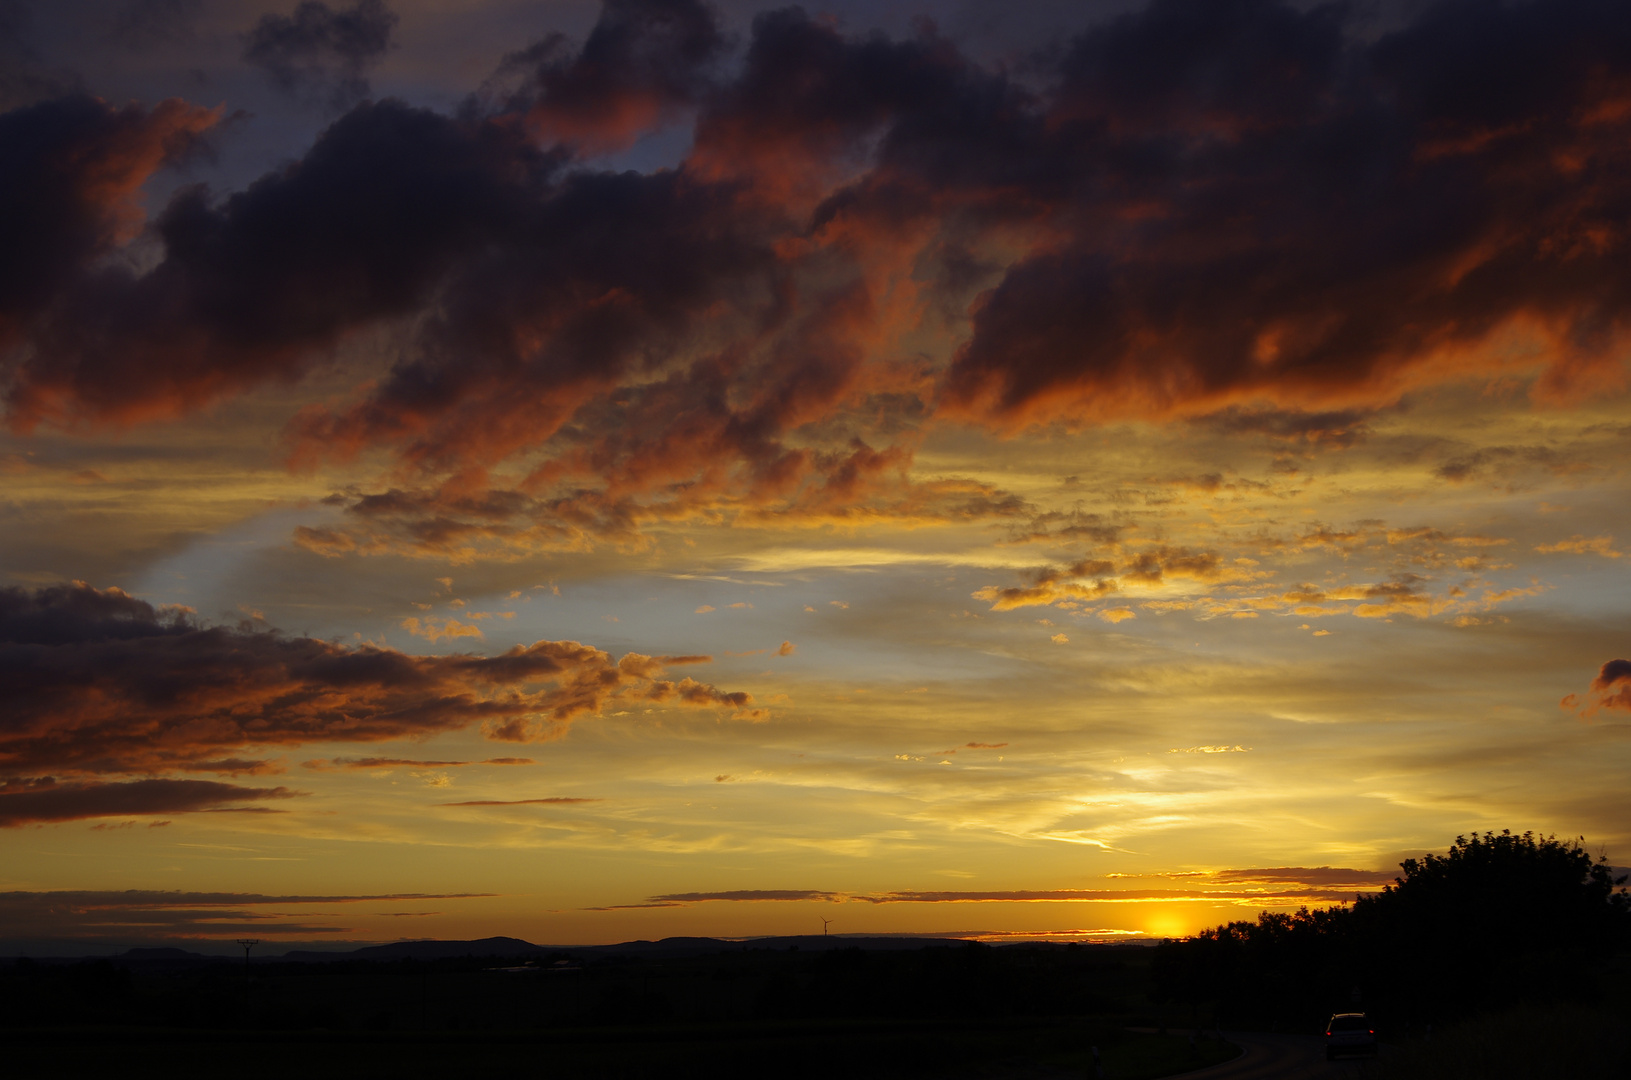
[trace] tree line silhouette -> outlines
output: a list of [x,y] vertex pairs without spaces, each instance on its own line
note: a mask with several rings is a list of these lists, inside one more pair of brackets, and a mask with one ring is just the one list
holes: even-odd
[[1506,832],[1458,837],[1446,854],[1405,860],[1394,883],[1347,906],[1260,915],[1256,922],[1235,921],[1159,947],[1152,970],[1159,999],[1189,1005],[1194,1016],[1230,1025],[1310,1030],[1335,1011],[1365,1011],[1400,1034],[1517,1004],[1600,1001],[1619,977],[1631,940],[1631,899],[1604,856],[1594,859],[1578,840]]

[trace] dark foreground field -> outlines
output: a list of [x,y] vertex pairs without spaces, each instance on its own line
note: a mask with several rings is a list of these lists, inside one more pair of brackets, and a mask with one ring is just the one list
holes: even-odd
[[[222,959],[154,949],[103,960],[0,960],[0,1039],[6,1077],[97,1075],[290,1077],[483,1075],[578,1078],[870,1077],[1092,1079],[1096,1060],[1107,1080],[1153,1080],[1230,1060],[1238,1046],[1211,1036],[1221,1015],[1225,1030],[1280,1033],[1237,1038],[1259,1050],[1227,1067],[1228,1079],[1499,1080],[1548,1076],[1601,1080],[1631,1076],[1631,1011],[1623,963],[1610,961],[1591,1000],[1541,1001],[1454,1013],[1455,1000],[1435,1000],[1430,1027],[1417,1000],[1410,1011],[1387,1005],[1387,986],[1368,1007],[1385,1050],[1376,1061],[1324,1063],[1321,1018],[1351,1008],[1352,984],[1328,1002],[1317,992],[1253,998],[1243,976],[1232,994],[1202,997],[1172,978],[1188,942],[1162,946],[986,946],[961,942],[805,939],[743,945],[695,939],[578,950],[548,950],[516,941],[404,943],[341,957]],[[1259,1044],[1291,1049],[1264,1059]]]
[[1105,1077],[1132,1079],[1166,1076],[1229,1058],[1235,1049],[1205,1038],[1194,1048],[1182,1037],[1124,1034],[1062,1021],[935,1023],[815,1021],[801,1024],[737,1024],[629,1029],[401,1033],[129,1031],[34,1032],[18,1041],[8,1032],[8,1075],[23,1077],[71,1075],[317,1077],[485,1075],[590,1078],[766,1076],[770,1077],[1091,1077],[1092,1045],[1100,1043]]
[[1149,999],[1149,949],[1120,947],[992,948],[961,943],[868,950],[834,941],[829,947],[747,948],[716,943],[666,953],[460,957],[253,963],[186,958],[7,963],[0,968],[8,1076],[75,1074],[288,1076],[493,1074],[574,1077],[1089,1077],[1096,1047],[1106,1077],[1136,1080],[1178,1073],[1229,1058],[1236,1050],[1212,1038],[1128,1032],[1126,1027],[1178,1021]]

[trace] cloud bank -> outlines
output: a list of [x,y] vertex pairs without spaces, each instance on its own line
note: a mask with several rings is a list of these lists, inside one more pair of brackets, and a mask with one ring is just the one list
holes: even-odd
[[349,9],[334,9],[319,0],[302,0],[289,15],[266,13],[244,37],[243,61],[264,71],[276,87],[293,95],[323,99],[334,108],[343,109],[370,94],[366,73],[388,50],[398,18],[381,0],[360,0]]
[[[235,628],[203,624],[186,610],[157,608],[120,591],[77,583],[31,590],[0,588],[0,683],[8,688],[0,728],[0,824],[138,813],[167,813],[291,795],[285,788],[255,789],[214,782],[157,778],[115,783],[92,782],[96,778],[180,772],[259,773],[281,770],[270,759],[235,756],[315,742],[368,743],[438,734],[477,725],[493,740],[519,742],[553,737],[573,720],[618,699],[749,710],[752,698],[691,679],[666,680],[662,659],[631,653],[619,658],[577,642],[541,641],[493,656],[415,656],[372,646],[350,647],[243,626]],[[336,768],[419,763],[399,759],[364,758],[313,764]],[[488,764],[526,763],[526,759],[499,758]],[[82,778],[57,784],[56,776]]]
[[[400,549],[451,556],[632,538],[660,521],[795,513],[823,520],[954,520],[1017,515],[1020,501],[983,485],[909,478],[916,443],[934,423],[974,423],[998,432],[1116,417],[1201,417],[1287,443],[1351,445],[1370,411],[1416,385],[1515,376],[1549,400],[1622,386],[1631,282],[1624,259],[1631,12],[1597,0],[1439,2],[1380,38],[1362,34],[1344,6],[1303,9],[1275,0],[1161,0],[1078,34],[1024,79],[972,59],[925,23],[907,37],[855,36],[795,8],[761,14],[736,53],[711,8],[686,0],[614,0],[580,47],[552,34],[511,56],[493,80],[451,113],[366,101],[339,117],[300,158],[226,197],[186,188],[143,226],[133,192],[219,117],[183,102],[121,107],[64,97],[0,116],[0,195],[31,207],[0,245],[0,378],[12,428],[125,424],[188,413],[267,383],[299,379],[357,335],[389,324],[404,343],[386,376],[291,418],[287,441],[296,463],[383,450],[398,462],[401,487],[338,493],[347,523],[303,532],[300,542],[326,554]],[[312,1],[261,20],[247,48],[276,77],[320,59],[351,80],[387,46],[392,15],[374,0],[340,11]],[[690,148],[672,169],[613,172],[596,155],[674,125],[690,129]],[[143,228],[157,259],[116,259]]]

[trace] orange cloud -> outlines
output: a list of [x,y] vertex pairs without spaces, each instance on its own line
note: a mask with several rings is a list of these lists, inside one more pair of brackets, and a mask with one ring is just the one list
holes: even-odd
[[[987,586],[973,593],[973,598],[991,602],[993,611],[1004,611],[1029,606],[1042,606],[1099,599],[1126,588],[1153,588],[1175,578],[1216,584],[1250,578],[1251,571],[1226,565],[1217,553],[1163,545],[1128,553],[1119,560],[1087,557],[1065,567],[1042,567],[1026,575],[1034,584],[1015,587]],[[1112,623],[1136,616],[1130,608],[1122,607],[1099,613]]]
[[1591,683],[1590,690],[1594,696],[1582,706],[1579,696],[1572,694],[1566,695],[1561,704],[1565,709],[1580,706],[1581,715],[1589,717],[1605,709],[1631,712],[1631,660],[1615,659],[1604,663],[1598,675]]
[[1613,540],[1612,536],[1601,536],[1590,538],[1577,534],[1569,539],[1545,545],[1536,546],[1535,551],[1542,553],[1596,554],[1607,558],[1620,558],[1622,554],[1612,548]]
[[422,620],[416,617],[409,617],[402,620],[401,626],[414,636],[423,637],[433,642],[451,640],[466,637],[483,638],[485,634],[477,627],[451,618],[438,621],[428,617]]

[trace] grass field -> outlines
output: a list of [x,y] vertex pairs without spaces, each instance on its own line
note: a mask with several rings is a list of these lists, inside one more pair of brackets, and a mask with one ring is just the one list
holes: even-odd
[[1631,1013],[1621,1001],[1617,1007],[1595,1008],[1568,1005],[1512,1009],[1457,1025],[1437,1034],[1432,1041],[1418,1040],[1401,1045],[1389,1061],[1384,1080],[1533,1080],[1544,1076],[1574,1080],[1624,1080],[1631,1075]]
[[1108,1080],[1150,1080],[1232,1057],[1235,1049],[1205,1038],[1192,1048],[1187,1037],[1134,1034],[1078,1022],[1039,1020],[982,1024],[827,1022],[557,1031],[375,1034],[308,1032],[273,1038],[264,1033],[79,1030],[6,1032],[8,1075],[22,1078],[71,1075],[289,1077],[490,1075],[631,1080],[746,1076],[791,1077],[896,1077],[1037,1078],[1088,1077],[1093,1045],[1099,1047]]

